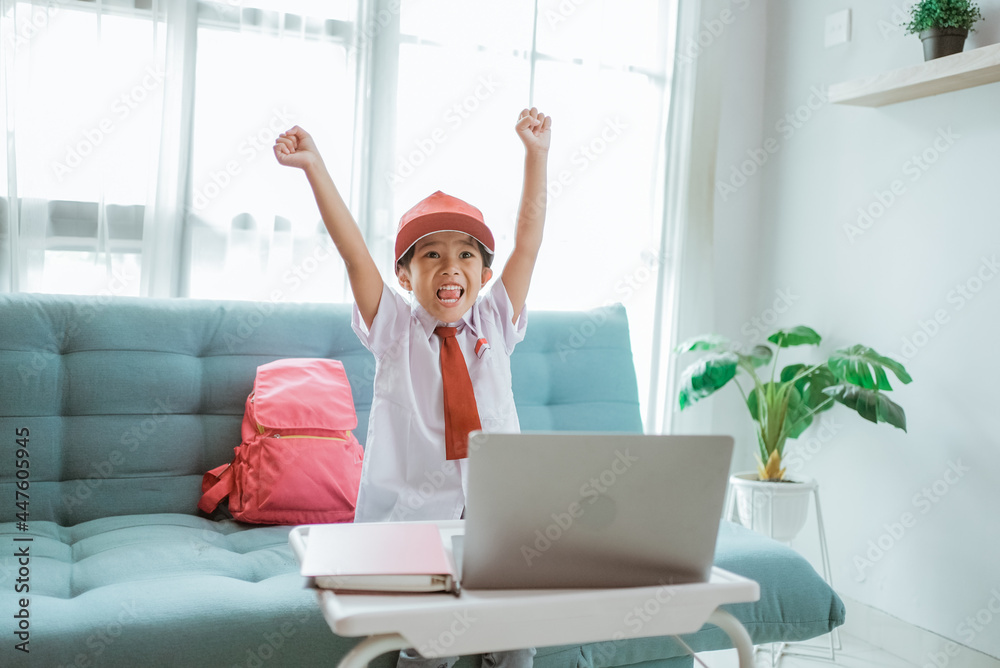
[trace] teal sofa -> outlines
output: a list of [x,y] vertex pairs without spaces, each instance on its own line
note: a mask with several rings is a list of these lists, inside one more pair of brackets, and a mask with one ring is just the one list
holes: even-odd
[[[351,379],[359,419],[358,438],[365,441],[375,362],[350,329],[350,306],[32,295],[0,295],[0,579],[0,666],[144,666],[218,667],[333,666],[359,639],[336,637],[325,624],[311,591],[305,588],[287,541],[288,526],[252,526],[199,514],[196,508],[203,472],[231,459],[256,366],[282,357],[327,357],[342,360]],[[621,306],[586,312],[531,312],[528,334],[513,356],[514,392],[524,430],[594,430],[639,432],[641,425],[626,318]],[[829,631],[844,621],[843,603],[796,552],[737,526],[722,523],[715,563],[761,583],[761,601],[730,607],[757,643],[806,639]],[[650,638],[610,643],[538,648],[538,668],[644,665],[690,667],[691,660],[672,638]],[[728,639],[715,627],[707,626],[686,639],[697,650],[728,647]],[[388,668],[396,657],[384,654],[376,663]],[[478,657],[467,657],[459,665],[477,665]]]

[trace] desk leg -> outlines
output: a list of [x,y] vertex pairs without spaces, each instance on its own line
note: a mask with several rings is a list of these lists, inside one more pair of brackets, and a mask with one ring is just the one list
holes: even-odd
[[721,628],[730,638],[738,652],[739,664],[740,668],[753,668],[754,664],[752,642],[746,630],[738,619],[722,609],[717,609],[710,615],[708,622]]
[[339,663],[338,668],[366,668],[369,662],[380,655],[388,652],[401,650],[411,645],[399,634],[370,635],[353,648]]

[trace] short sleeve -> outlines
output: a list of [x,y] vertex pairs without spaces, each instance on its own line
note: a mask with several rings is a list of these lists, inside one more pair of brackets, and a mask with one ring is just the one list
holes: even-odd
[[354,304],[352,318],[352,328],[364,346],[374,354],[377,360],[406,334],[411,313],[410,306],[403,296],[398,293],[383,282],[383,287],[378,308],[370,330],[366,326],[356,303]]
[[482,301],[481,307],[489,317],[493,319],[497,328],[500,332],[503,340],[506,352],[511,354],[516,344],[523,340],[526,330],[528,316],[526,306],[522,307],[516,325],[511,322],[514,314],[512,305],[503,283],[502,278],[498,278],[491,287]]

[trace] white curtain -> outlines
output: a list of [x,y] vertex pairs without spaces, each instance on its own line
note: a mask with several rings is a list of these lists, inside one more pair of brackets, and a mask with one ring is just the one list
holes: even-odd
[[140,294],[144,296],[171,297],[180,295],[180,277],[175,266],[180,255],[187,180],[190,162],[191,98],[196,45],[193,27],[196,19],[196,0],[164,0],[170,7],[165,22],[164,83],[162,89],[161,130],[150,134],[150,141],[156,142],[153,157],[157,168],[150,173],[154,177],[147,184],[147,205],[143,219],[142,260],[140,271]]
[[301,125],[314,136],[343,195],[349,202],[355,167],[352,161],[354,143],[363,135],[354,132],[356,113],[355,92],[359,55],[355,47],[357,6],[347,2],[316,2],[294,6],[308,13],[288,13],[282,3],[265,0],[246,0],[242,2],[198,2],[197,14],[197,61],[190,76],[194,83],[188,206],[184,213],[184,241],[176,272],[182,277],[179,295],[202,298],[232,298],[268,301],[342,301],[348,298],[345,272],[331,243],[300,171],[278,166],[271,152],[276,136],[294,125]]
[[163,94],[167,73],[166,22],[185,6],[184,2],[113,0],[55,2],[0,0],[1,113],[7,134],[2,177],[0,229],[0,290],[127,295],[139,295],[146,218],[156,206],[154,185],[164,179],[159,157],[159,128],[171,126],[164,112]]
[[678,372],[674,347],[685,338],[712,330],[714,301],[713,271],[714,186],[726,41],[725,33],[702,47],[705,18],[717,17],[730,6],[731,0],[680,0],[673,85],[668,123],[664,223],[661,252],[667,260],[658,278],[656,329],[654,333],[654,363],[659,381],[651,383],[647,425],[656,425],[655,431],[678,433],[703,433],[711,430],[711,410],[681,413],[677,409]]

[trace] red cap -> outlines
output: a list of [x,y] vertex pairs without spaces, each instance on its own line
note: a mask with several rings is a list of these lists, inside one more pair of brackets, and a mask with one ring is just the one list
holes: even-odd
[[438,191],[418,203],[403,215],[399,224],[395,245],[395,256],[397,262],[416,241],[430,234],[443,231],[454,231],[468,234],[481,243],[492,256],[495,249],[493,234],[485,224],[480,210],[464,201]]

